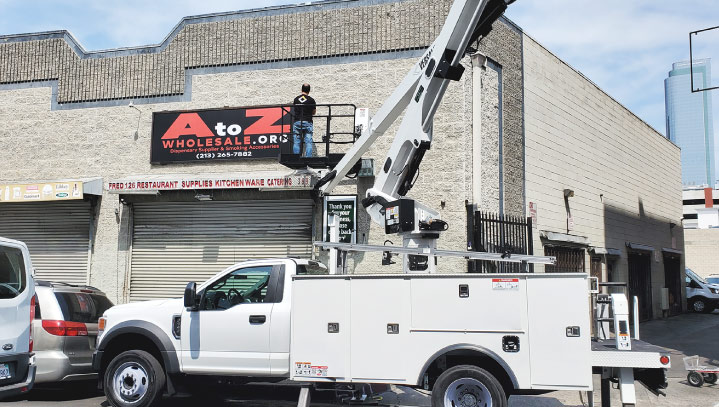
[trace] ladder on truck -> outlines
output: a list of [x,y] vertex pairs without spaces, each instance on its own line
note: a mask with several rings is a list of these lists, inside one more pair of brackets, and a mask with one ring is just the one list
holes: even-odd
[[[478,260],[513,263],[520,263],[523,272],[529,272],[528,264],[539,264],[552,265],[556,264],[556,258],[551,256],[539,256],[518,254],[460,251],[445,250],[433,248],[420,248],[356,244],[333,242],[315,241],[314,246],[330,250],[329,274],[347,274],[347,254],[351,252],[378,252],[383,253],[383,264],[388,265],[387,260],[391,260],[392,255],[407,255],[412,262],[414,258],[422,258],[414,261],[432,261],[437,257],[448,257],[461,258],[467,260]],[[334,235],[330,226],[330,236]]]

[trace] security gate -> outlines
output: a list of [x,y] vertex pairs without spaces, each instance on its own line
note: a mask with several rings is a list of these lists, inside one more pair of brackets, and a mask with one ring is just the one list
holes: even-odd
[[279,257],[309,257],[311,253],[312,214],[313,204],[311,200],[258,200],[252,201],[165,202],[133,203],[133,234],[130,285],[130,300],[135,301],[160,298],[180,297],[187,282],[201,283],[230,265],[249,259]]
[[645,321],[652,318],[652,300],[651,277],[651,260],[649,252],[628,252],[629,291],[630,301],[631,303],[633,296],[637,296],[639,301],[639,308],[638,312],[640,321]]
[[556,256],[556,265],[552,266],[549,265],[545,266],[545,272],[550,273],[586,272],[585,267],[585,250],[581,248],[569,247],[561,246],[545,245],[544,250],[544,256]]
[[[526,218],[508,215],[502,215],[479,211],[473,211],[473,206],[468,204],[468,250],[473,251],[509,254],[533,254],[532,223],[531,217]],[[468,271],[482,273],[510,273],[533,272],[535,264],[524,265],[517,263],[499,263],[490,261],[470,260],[468,264]]]
[[57,202],[0,203],[0,236],[22,241],[27,244],[37,279],[74,284],[87,284],[91,219],[92,212],[90,202],[81,200]]

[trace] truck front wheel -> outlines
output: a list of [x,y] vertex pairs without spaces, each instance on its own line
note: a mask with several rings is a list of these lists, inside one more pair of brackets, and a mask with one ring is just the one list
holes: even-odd
[[152,405],[162,394],[165,383],[165,373],[156,358],[146,351],[138,350],[130,350],[119,354],[110,363],[104,375],[104,392],[109,403],[115,407],[147,407]]
[[713,312],[714,308],[704,297],[698,297],[690,301],[691,308],[694,312],[703,313],[708,313]]
[[496,378],[486,370],[472,365],[460,365],[451,368],[442,373],[434,384],[432,391],[432,407],[507,407],[507,398],[503,388]]

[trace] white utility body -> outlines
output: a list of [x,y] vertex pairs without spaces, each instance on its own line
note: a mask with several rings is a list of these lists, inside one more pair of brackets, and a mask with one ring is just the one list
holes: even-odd
[[[592,377],[589,311],[587,274],[425,274],[294,276],[292,304],[291,379],[305,381],[333,381],[371,383],[390,383],[422,387],[429,367],[441,357],[488,357],[502,369],[514,389],[553,390],[592,390]],[[577,336],[567,336],[568,329],[574,329]],[[339,328],[332,332],[331,325],[336,324]]]

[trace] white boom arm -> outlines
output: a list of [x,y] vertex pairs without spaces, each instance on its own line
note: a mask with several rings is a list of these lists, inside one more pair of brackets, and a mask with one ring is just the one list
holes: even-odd
[[[452,6],[440,34],[370,121],[368,128],[363,129],[361,136],[334,169],[319,181],[317,188],[321,194],[329,194],[340,182],[370,147],[394,122],[406,110],[404,117],[373,187],[367,191],[367,197],[362,201],[373,220],[383,226],[385,204],[406,195],[411,188],[424,153],[429,149],[432,138],[433,118],[449,82],[460,78],[464,69],[460,62],[470,44],[490,31],[492,24],[514,0],[456,0]],[[424,221],[430,221],[438,218],[438,213],[426,207],[418,206],[422,209]]]
[[429,150],[433,134],[433,119],[450,80],[459,80],[464,70],[460,63],[470,44],[490,31],[493,22],[500,17],[513,0],[455,0],[439,35],[369,122],[368,128],[363,129],[360,137],[337,165],[316,184],[315,189],[321,194],[328,194],[338,185],[375,141],[380,136],[392,125],[401,114],[405,113],[386,158],[373,186],[362,201],[374,222],[385,226],[385,233],[398,233],[403,237],[403,247],[420,249],[428,255],[403,254],[404,272],[424,271],[430,273],[435,272],[436,258],[432,254],[441,231],[446,230],[447,223],[440,219],[437,212],[414,201],[394,202],[406,195],[413,185],[424,153]]

